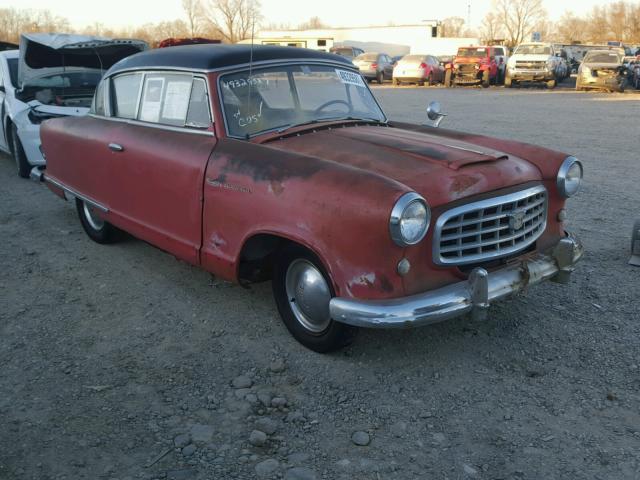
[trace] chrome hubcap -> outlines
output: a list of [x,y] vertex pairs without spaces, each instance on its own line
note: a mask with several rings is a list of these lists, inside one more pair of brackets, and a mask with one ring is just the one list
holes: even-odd
[[319,333],[327,329],[330,323],[329,303],[331,299],[331,293],[328,285],[320,271],[310,261],[299,259],[292,262],[287,270],[285,283],[287,296],[291,309],[299,323],[306,329],[314,333]]
[[92,207],[88,206],[87,203],[83,203],[83,211],[86,219],[90,226],[95,230],[100,231],[104,226],[104,221],[96,215],[93,211]]

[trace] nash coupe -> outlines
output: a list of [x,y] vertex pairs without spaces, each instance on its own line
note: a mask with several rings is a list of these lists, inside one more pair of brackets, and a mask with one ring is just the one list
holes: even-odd
[[[46,170],[34,169],[31,175],[63,198],[74,197],[82,226],[90,238],[102,244],[116,241],[123,230],[221,278],[244,283],[272,279],[276,305],[287,328],[304,346],[322,353],[351,343],[358,327],[390,328],[426,325],[470,313],[483,314],[491,303],[545,280],[566,282],[583,252],[580,242],[565,230],[565,200],[578,192],[582,181],[582,165],[575,157],[526,144],[425,126],[388,121],[356,67],[347,59],[326,53],[284,47],[237,45],[197,45],[155,50],[134,55],[114,65],[100,81],[89,116],[52,119],[42,123],[42,144],[47,160]],[[438,121],[443,114],[432,108],[430,118]]]

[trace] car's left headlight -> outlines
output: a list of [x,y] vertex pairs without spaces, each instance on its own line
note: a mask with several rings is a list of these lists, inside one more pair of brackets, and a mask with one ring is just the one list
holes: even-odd
[[415,192],[410,192],[403,195],[396,203],[392,210],[389,225],[391,237],[397,245],[404,247],[417,244],[424,238],[428,231],[431,218],[431,214],[430,209],[425,199]]
[[573,196],[580,190],[583,178],[583,167],[581,162],[574,157],[570,156],[564,160],[559,170],[557,177],[557,186],[560,194],[566,198]]

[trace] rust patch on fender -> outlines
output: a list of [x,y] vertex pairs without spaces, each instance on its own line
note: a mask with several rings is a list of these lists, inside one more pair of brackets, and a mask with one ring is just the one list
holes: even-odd
[[451,189],[454,193],[459,194],[464,192],[480,181],[478,177],[467,175],[459,175],[454,178],[451,187]]

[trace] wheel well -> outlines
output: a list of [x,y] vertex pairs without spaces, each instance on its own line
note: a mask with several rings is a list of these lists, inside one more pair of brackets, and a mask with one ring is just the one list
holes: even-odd
[[296,245],[309,251],[315,256],[316,254],[306,246],[284,237],[272,234],[256,234],[245,241],[239,256],[238,279],[242,282],[254,283],[271,280],[273,275],[273,270],[279,251],[290,245]]

